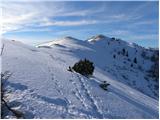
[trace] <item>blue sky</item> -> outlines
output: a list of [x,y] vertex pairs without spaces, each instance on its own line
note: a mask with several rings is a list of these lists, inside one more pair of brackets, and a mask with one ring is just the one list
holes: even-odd
[[2,37],[10,39],[20,40],[26,43],[30,44],[34,44],[67,36],[71,36],[80,39],[84,40],[94,35],[103,34],[109,37],[115,37],[120,38],[129,42],[134,42],[140,45],[148,47],[158,47],[158,2],[154,1],[140,1],[142,2],[135,1],[129,2],[131,1],[111,1],[113,2],[105,1],[98,2],[98,1],[92,2],[88,1],[88,2],[83,1],[75,2],[61,2],[46,1],[36,2],[38,1],[30,2],[19,2],[15,0],[13,1],[3,2],[1,6],[2,10]]

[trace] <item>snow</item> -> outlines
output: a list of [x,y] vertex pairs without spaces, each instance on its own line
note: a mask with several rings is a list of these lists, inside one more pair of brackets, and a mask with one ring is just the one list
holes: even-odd
[[[159,118],[159,113],[158,100],[147,86],[149,83],[142,77],[146,74],[140,70],[138,70],[136,65],[132,68],[128,67],[130,62],[124,64],[123,61],[128,58],[116,54],[116,59],[113,58],[114,49],[121,50],[124,46],[128,51],[131,60],[136,56],[143,69],[147,70],[152,64],[152,62],[148,60],[144,60],[147,65],[142,65],[141,48],[137,47],[138,52],[134,55],[135,49],[125,42],[120,42],[121,46],[116,41],[112,41],[108,38],[94,42],[88,41],[82,41],[69,37],[68,37],[42,44],[35,47],[26,45],[22,43],[15,41],[4,40],[2,41],[5,46],[2,57],[2,72],[9,71],[13,74],[5,83],[5,87],[7,91],[7,98],[9,105],[14,107],[24,113],[24,118],[96,118],[137,118]],[[71,66],[81,58],[86,58],[94,62],[95,66],[95,69],[93,77],[87,78],[77,73],[67,71],[68,67]],[[105,91],[98,86],[102,81],[106,81],[110,83],[108,91]],[[128,77],[128,81],[127,81],[120,75],[125,75]],[[131,84],[134,79],[136,85],[134,86]],[[110,41],[110,45],[105,44]],[[12,118],[12,116],[6,116],[6,117]]]

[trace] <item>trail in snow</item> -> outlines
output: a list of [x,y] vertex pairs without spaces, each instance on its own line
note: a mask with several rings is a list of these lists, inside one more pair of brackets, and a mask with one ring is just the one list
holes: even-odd
[[[62,88],[64,88],[56,78],[54,74],[53,75],[54,71],[54,67],[51,66],[54,65],[55,59],[55,57],[51,54],[47,52],[44,53],[48,54],[52,61],[52,64],[47,65],[48,67],[49,72],[51,76],[51,79],[54,80],[55,87],[61,97],[64,98],[65,101],[67,105],[66,105],[64,109],[67,111],[65,113],[62,117],[64,118],[68,116],[66,115],[70,116],[74,116],[75,115],[71,112],[69,111],[72,111],[74,108],[74,106],[68,98],[67,100],[67,96],[66,98],[62,90],[64,89]],[[79,94],[80,96],[80,93]]]
[[79,76],[77,73],[78,80],[80,81],[80,82],[83,89],[84,90],[87,97],[86,97],[91,103],[92,110],[91,111],[93,112],[93,116],[95,116],[95,118],[99,118],[102,119],[103,117],[103,115],[97,104],[97,102],[94,97],[90,94],[90,92],[88,88],[90,86],[87,86],[84,82],[84,78]]
[[[80,101],[85,108],[87,111],[88,109],[88,113],[86,112],[84,113],[87,113],[89,118],[103,118],[103,114],[97,104],[96,98],[95,98],[91,95],[89,90],[89,86],[85,84],[85,78],[84,80],[83,76],[78,75],[78,73],[74,73],[76,72],[70,74],[72,74],[72,79],[70,80],[69,80],[73,85],[76,88],[72,89],[74,90],[73,92],[76,96],[79,101],[80,99]],[[76,80],[77,80],[77,79],[73,79],[78,77],[78,81],[73,81]],[[77,83],[78,82],[80,83],[79,87]]]
[[[45,51],[43,51],[44,54],[48,56],[48,58],[50,58],[52,62],[49,63],[48,59],[46,59],[46,61],[49,73],[52,81],[54,81],[55,87],[58,92],[62,97],[63,95],[62,89],[63,87],[56,78],[54,74],[54,70],[55,71],[53,66],[55,61],[55,59],[53,55]],[[52,64],[51,65],[51,63],[52,63]]]
[[76,97],[79,101],[80,99],[80,101],[82,105],[83,106],[87,109],[88,109],[88,105],[83,101],[85,101],[82,95],[81,94],[80,90],[78,89],[78,85],[76,84],[77,83],[72,80],[69,81],[73,84],[74,88],[72,92]]

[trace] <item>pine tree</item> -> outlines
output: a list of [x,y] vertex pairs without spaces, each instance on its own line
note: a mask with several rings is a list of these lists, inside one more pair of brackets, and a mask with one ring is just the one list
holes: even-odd
[[75,63],[75,64],[72,68],[73,70],[81,74],[86,76],[91,75],[93,74],[94,68],[93,62],[90,61],[86,59],[82,60],[78,61],[80,62]]

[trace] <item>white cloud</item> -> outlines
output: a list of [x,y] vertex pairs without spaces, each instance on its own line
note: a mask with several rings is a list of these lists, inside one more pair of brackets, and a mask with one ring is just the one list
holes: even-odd
[[143,40],[158,40],[158,34],[147,34],[149,35],[145,34],[147,35],[132,35],[132,40],[138,41]]
[[38,12],[32,5],[28,4],[24,5],[19,3],[3,3],[2,6],[2,30],[5,34],[5,32],[17,30],[22,28],[26,26],[27,25],[32,24],[38,21],[36,18],[38,14]]
[[81,10],[79,11],[74,11],[66,12],[58,16],[85,16],[89,14],[90,14],[91,10]]
[[148,21],[144,20],[146,21],[139,21],[132,24],[135,25],[149,25],[157,23],[158,25],[158,19],[157,21],[155,20],[146,20]]
[[113,30],[104,32],[107,33],[108,36],[112,36],[123,39],[123,40],[127,40],[131,42],[137,42],[145,40],[149,40],[153,41],[158,40],[158,34],[153,33],[145,34],[141,34],[128,30],[124,30],[121,29],[117,30]]
[[43,31],[47,32],[45,31],[49,32],[52,31],[48,28],[23,28],[21,29],[13,31],[16,32],[45,32]]
[[[2,16],[2,33],[5,33],[11,31],[18,31],[27,28],[28,26],[35,27],[40,25],[51,26],[49,25],[56,26],[77,26],[82,25],[93,24],[97,22],[94,20],[86,20],[68,21],[70,20],[62,21],[58,21],[53,20],[55,17],[60,16],[85,16],[94,12],[93,10],[86,9],[84,10],[80,10],[66,9],[65,4],[66,3],[52,2],[24,2],[26,3],[20,2],[3,2],[2,6],[1,4],[2,11],[3,9]],[[97,13],[99,10],[95,10]]]
[[105,34],[106,32],[108,36],[112,36],[116,37],[120,38],[118,37],[122,38],[126,36],[132,36],[134,34],[128,30],[117,29],[119,30],[114,30],[106,31]]
[[117,31],[112,31],[112,33],[114,33],[116,35],[125,35],[130,34],[130,31],[126,30],[115,30]]
[[95,24],[99,22],[95,20],[85,20],[71,21],[48,21],[50,20],[46,21],[46,22],[41,24],[41,26],[77,26],[84,25]]
[[124,14],[115,14],[108,16],[108,19],[113,22],[126,22],[127,21],[128,22],[140,19],[142,16],[141,15],[133,14],[132,13],[128,14],[122,13]]

